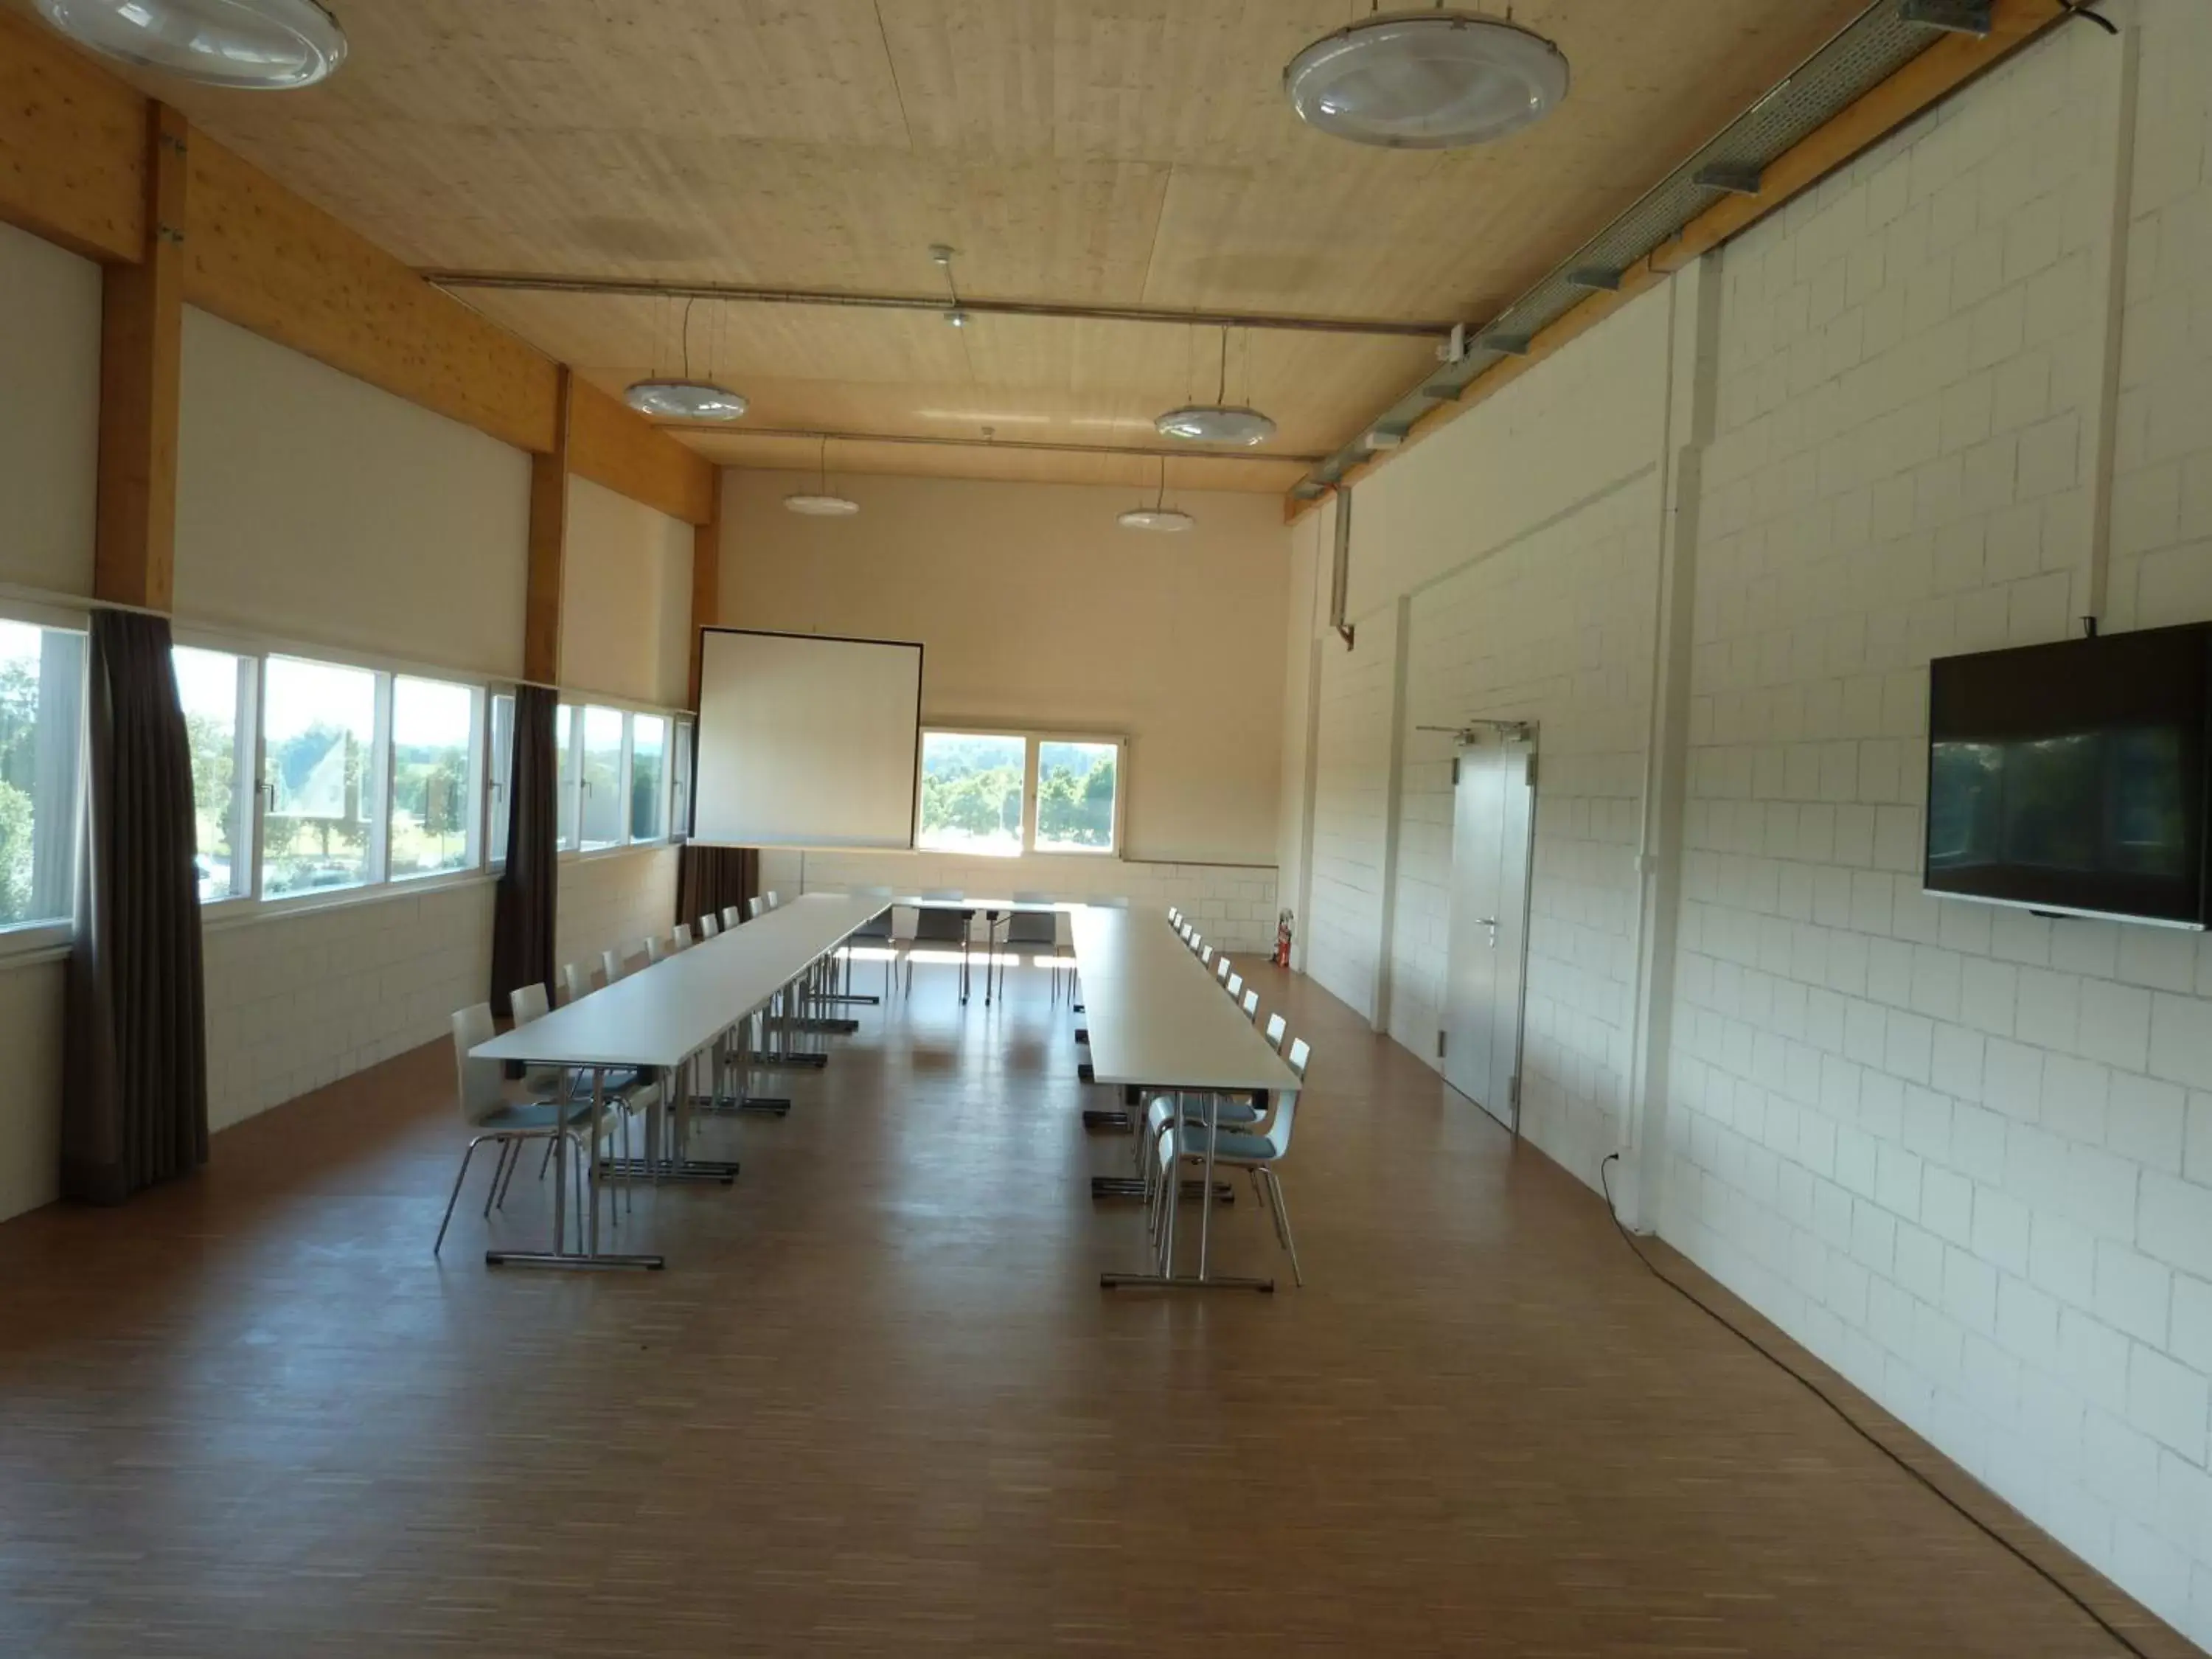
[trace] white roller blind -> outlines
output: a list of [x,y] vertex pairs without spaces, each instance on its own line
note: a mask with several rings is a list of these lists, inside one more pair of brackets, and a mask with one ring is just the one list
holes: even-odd
[[908,848],[913,841],[922,654],[921,645],[714,629],[703,640],[694,840],[725,845],[830,848]]

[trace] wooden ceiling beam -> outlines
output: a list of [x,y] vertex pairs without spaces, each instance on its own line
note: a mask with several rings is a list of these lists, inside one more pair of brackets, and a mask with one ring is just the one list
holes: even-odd
[[103,265],[94,582],[94,598],[166,612],[173,602],[183,296],[183,249],[189,216],[187,153],[191,132],[183,115],[165,105],[149,101],[143,110],[145,153],[139,171],[146,195],[140,220],[145,240],[138,261]]
[[[556,362],[422,279],[404,264],[202,133],[175,151],[177,178],[150,180],[146,123],[161,107],[30,20],[0,10],[0,218],[108,267],[103,358],[155,364],[147,330],[157,293],[173,314],[188,303],[416,404],[538,456],[552,452],[563,399]],[[713,491],[713,466],[623,406],[593,392],[574,451],[582,474],[690,524],[702,521]],[[121,400],[113,432],[131,431],[143,475],[152,460],[156,386],[118,387],[103,368],[103,403]],[[168,190],[178,206],[166,241],[150,236],[148,202],[152,189]],[[103,415],[103,477],[125,477],[121,451],[109,462],[110,417]],[[103,483],[103,513],[122,513],[126,498]],[[127,349],[117,333],[129,318],[139,332]],[[150,264],[160,268],[150,283],[125,274]],[[173,404],[175,368],[172,342],[167,396]]]
[[556,396],[551,448],[532,455],[528,521],[523,679],[533,684],[555,686],[560,683],[566,545],[568,520],[569,446],[576,380],[565,366],[556,370]]

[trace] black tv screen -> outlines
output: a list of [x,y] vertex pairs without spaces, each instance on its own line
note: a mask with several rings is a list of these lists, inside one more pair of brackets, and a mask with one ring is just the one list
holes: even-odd
[[2212,623],[2119,634],[1934,660],[1930,671],[1925,885],[1929,891],[2059,911],[2124,917],[2200,927],[2211,921],[2207,839],[2208,791],[2212,791]]

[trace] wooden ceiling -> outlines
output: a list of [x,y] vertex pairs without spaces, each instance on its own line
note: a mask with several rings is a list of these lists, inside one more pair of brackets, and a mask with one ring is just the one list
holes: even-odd
[[[1550,118],[1502,143],[1454,153],[1378,152],[1303,128],[1280,95],[1280,68],[1304,43],[1369,9],[1346,0],[331,0],[351,37],[347,65],[327,86],[296,94],[236,94],[144,81],[222,140],[417,268],[916,295],[945,292],[929,245],[950,243],[962,292],[976,297],[1364,319],[1487,318],[1863,9],[1864,0],[1518,0],[1515,19],[1555,39],[1572,64],[1571,94]],[[805,443],[746,430],[893,436],[1154,450],[1152,416],[1218,384],[1221,335],[1179,325],[981,315],[957,331],[932,313],[700,301],[688,308],[689,363],[750,397],[755,412],[733,433],[679,435],[731,465],[788,465]],[[1263,452],[1179,466],[1184,485],[1279,490],[1303,469],[1285,457],[1328,450],[1356,433],[1433,361],[1424,339],[1254,330],[1229,342],[1228,390],[1273,414],[1282,430]],[[459,296],[609,388],[685,364],[686,305],[665,299],[468,289]],[[847,470],[1121,480],[1135,457],[859,442],[832,450]]]

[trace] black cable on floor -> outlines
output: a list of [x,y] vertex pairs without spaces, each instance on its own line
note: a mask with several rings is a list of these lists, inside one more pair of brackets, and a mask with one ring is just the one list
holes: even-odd
[[1973,1526],[2011,1553],[2063,1595],[2117,1644],[2137,1659],[2150,1659],[2150,1656],[2052,1572],[1960,1502],[1922,1471],[1874,1435],[1824,1389],[1680,1282],[1662,1271],[1620,1221],[1611,1194],[1607,1167],[1620,1158],[1615,1152],[1601,1160],[1600,1176],[1609,1217],[1630,1251],[1650,1273],[1771,1363],[1816,1398],[1856,1434]]

